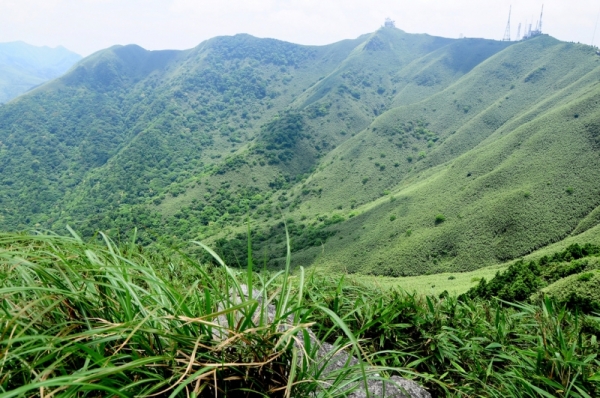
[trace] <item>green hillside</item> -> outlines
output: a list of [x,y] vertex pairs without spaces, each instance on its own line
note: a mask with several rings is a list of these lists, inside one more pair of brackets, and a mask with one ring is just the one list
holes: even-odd
[[[575,49],[568,57],[571,63],[563,68],[553,68],[556,58],[524,68],[521,74],[508,78],[492,79],[491,73],[492,59],[478,67],[470,80],[463,79],[451,88],[417,105],[388,112],[361,134],[365,138],[331,156],[332,167],[312,177],[311,183],[317,185],[335,177],[335,164],[339,162],[338,175],[348,166],[352,171],[353,193],[358,203],[364,203],[365,211],[348,223],[348,238],[361,237],[351,248],[338,241],[341,250],[333,249],[325,254],[327,261],[347,264],[362,252],[382,246],[387,248],[379,259],[370,258],[370,264],[361,261],[360,267],[380,271],[385,264],[390,274],[467,270],[517,257],[565,237],[575,230],[595,225],[587,215],[598,206],[598,156],[596,138],[598,87],[597,60],[581,49]],[[532,88],[526,79],[538,70],[544,70],[546,82]],[[320,198],[324,208],[341,195],[344,188],[338,187],[339,191]],[[443,107],[443,103],[458,104],[457,96],[462,91],[458,98],[471,98],[472,104],[467,112],[462,105]],[[562,57],[569,45],[554,43],[552,50]],[[521,43],[506,50],[517,52],[531,43]],[[475,81],[479,77],[491,89],[480,94],[482,82]],[[369,156],[355,156],[364,150]]]
[[178,245],[195,238],[210,242],[232,264],[245,257],[248,221],[252,231],[253,252],[258,262],[283,265],[285,222],[291,235],[295,265],[316,265],[328,270],[394,276],[471,270],[512,260],[595,227],[600,219],[599,133],[600,59],[591,47],[561,42],[545,35],[517,43],[475,39],[458,40],[408,34],[396,28],[383,28],[371,34],[325,46],[304,46],[245,35],[213,38],[187,51],[148,51],[136,46],[115,46],[84,59],[66,75],[0,108],[0,228],[4,230],[45,229],[61,230],[68,224],[87,237],[102,229],[121,240],[138,226],[140,243]]
[[62,47],[53,48],[32,46],[23,42],[0,43],[0,104],[7,102],[12,99],[36,86],[40,85],[65,73],[74,64],[82,57]]

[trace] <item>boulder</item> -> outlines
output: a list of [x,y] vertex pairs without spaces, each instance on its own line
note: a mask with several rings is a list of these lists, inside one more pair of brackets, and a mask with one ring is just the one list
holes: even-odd
[[[431,394],[424,389],[415,382],[398,376],[393,376],[388,379],[381,378],[377,376],[370,376],[367,381],[367,386],[370,398],[431,398]],[[319,347],[315,357],[315,361],[326,363],[325,368],[320,376],[325,377],[343,369],[348,366],[358,365],[359,361],[356,357],[350,355],[347,351],[341,350],[326,342],[319,341],[313,331],[307,328],[311,345]],[[219,325],[223,326],[224,330],[215,330],[214,337],[218,339],[226,338],[227,319],[223,314],[214,319]],[[368,398],[363,381],[360,386],[347,396],[349,398]],[[265,312],[268,322],[272,322],[275,318],[276,308],[273,304],[268,304]],[[262,303],[262,292],[253,289],[252,298]],[[231,292],[231,300],[235,305],[242,302],[237,293]],[[293,325],[293,318],[289,317],[287,324],[283,324],[278,327],[283,331],[289,326]],[[247,285],[241,285],[242,294],[248,298],[249,294]],[[302,340],[298,339],[295,344],[301,349]],[[255,321],[256,323],[260,314],[256,314]],[[355,385],[348,388],[355,388]]]

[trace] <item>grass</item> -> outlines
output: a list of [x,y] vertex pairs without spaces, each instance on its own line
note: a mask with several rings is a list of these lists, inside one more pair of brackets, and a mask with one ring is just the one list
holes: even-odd
[[[324,353],[309,332],[318,305],[305,303],[303,271],[293,279],[288,270],[273,274],[256,274],[249,263],[246,272],[237,272],[221,264],[220,268],[203,267],[189,260],[158,266],[139,252],[134,243],[120,249],[102,233],[103,243],[84,243],[79,237],[35,236],[1,234],[0,239],[1,306],[0,329],[0,397],[110,395],[123,397],[136,396],[282,396],[341,396],[362,385],[362,380],[379,377],[387,368],[368,366],[362,361],[347,364],[342,369],[329,371],[329,361],[341,359],[336,354],[345,347],[360,358],[364,357],[357,338],[335,314],[329,313],[329,323],[342,332],[329,352]],[[179,278],[173,283],[170,273],[179,273]]]
[[[455,296],[502,268],[482,268],[526,255],[532,258],[575,242],[596,242],[598,231],[598,58],[589,46],[562,43],[545,36],[512,45],[474,40],[452,40],[385,30],[329,46],[309,47],[243,36],[215,39],[187,52],[148,52],[135,46],[115,47],[82,62],[85,68],[0,109],[0,203],[2,228],[61,227],[78,215],[84,215],[87,235],[102,227],[121,237],[138,224],[144,229],[122,248],[102,234],[101,244],[72,237],[1,234],[0,397],[37,395],[208,396],[245,393],[249,396],[342,396],[368,378],[400,374],[417,379],[439,396],[598,396],[598,316],[570,311],[544,296],[526,304],[494,300],[458,301]],[[255,272],[251,253],[243,271],[227,267],[214,255],[214,266],[200,264],[192,255],[211,250],[200,244],[181,243],[198,237],[231,238],[244,233],[247,216],[258,235],[278,224],[282,212],[298,234],[290,239],[273,232],[257,247],[239,244],[280,264],[281,271]],[[301,123],[302,140],[274,139],[279,154],[293,158],[269,165],[253,145],[270,143],[263,131],[277,126],[287,108]],[[338,352],[344,347],[362,360],[335,373],[325,372],[332,356],[317,358],[318,348],[310,342],[309,328]],[[582,290],[597,286],[598,275],[585,272],[548,288],[560,292],[566,285]],[[178,243],[182,251],[168,254],[157,245],[138,249],[137,243]],[[302,241],[304,230],[312,240],[290,260],[289,246]],[[319,271],[306,276],[300,265],[315,265]],[[306,342],[304,352],[295,342]]]
[[499,271],[503,271],[507,265],[498,265],[482,268],[474,271],[466,272],[447,272],[438,274],[400,277],[393,277],[362,275],[350,275],[346,277],[350,280],[355,280],[375,289],[390,289],[394,288],[411,293],[413,292],[419,295],[430,295],[437,296],[445,291],[452,295],[459,295],[467,291],[478,283],[482,277],[489,281]]
[[[357,279],[305,274],[302,269],[291,275],[289,251],[287,268],[279,273],[256,272],[250,260],[245,270],[200,265],[188,258],[167,253],[142,254],[133,242],[119,247],[102,234],[99,241],[86,243],[76,236],[0,234],[0,293],[1,299],[0,334],[0,397],[41,396],[211,396],[301,396],[342,397],[366,381],[396,374],[415,378],[437,396],[528,397],[594,397],[600,392],[600,362],[597,356],[600,318],[574,313],[545,299],[534,304],[515,304],[486,301],[458,301],[455,296],[436,297],[406,293],[397,289],[383,289]],[[357,362],[347,361],[341,369],[331,372],[327,369],[344,349],[363,360]],[[332,343],[332,352],[321,355],[309,328],[323,341]]]
[[[579,233],[598,224],[593,212],[597,205],[597,149],[589,126],[597,117],[598,86],[587,71],[597,70],[598,62],[584,46],[574,46],[543,37],[539,42],[521,43],[510,47],[479,65],[452,86],[420,103],[392,109],[376,119],[372,125],[328,155],[325,161],[334,163],[310,177],[310,186],[327,186],[321,197],[311,200],[311,209],[322,212],[345,196],[355,200],[357,216],[335,228],[345,240],[330,240],[322,256],[317,249],[305,254],[307,261],[336,270],[396,276],[443,272],[447,270],[468,271],[514,259],[566,238],[575,230]],[[407,155],[414,155],[424,148],[425,140],[418,140],[406,133],[397,133],[398,127],[420,120],[428,124],[426,128],[440,136],[424,160],[405,162]],[[388,153],[384,161],[402,163],[392,172],[381,173],[373,167],[373,160],[382,151]],[[540,62],[549,64],[542,79],[533,86],[523,80]],[[465,98],[477,99],[467,114],[448,105]],[[568,66],[552,60],[567,53],[573,54]],[[387,190],[398,200],[389,203],[377,193]],[[436,214],[443,214],[447,221],[435,225]],[[491,89],[480,92],[484,78]],[[336,184],[341,175],[345,175],[344,184]],[[515,70],[506,70],[509,59]],[[397,216],[393,224],[386,222],[392,216]],[[412,236],[406,237],[404,233],[409,228]],[[366,177],[369,184],[360,183]],[[565,190],[573,187],[571,195]]]
[[[312,265],[332,271],[397,276],[469,271],[510,261],[594,227],[597,223],[597,150],[590,127],[597,118],[598,87],[593,77],[598,66],[596,56],[587,48],[543,37],[506,48],[471,69],[458,80],[443,80],[438,90],[417,104],[407,102],[378,116],[370,126],[344,142],[335,141],[338,146],[321,158],[314,172],[292,181],[279,191],[264,187],[265,203],[249,211],[258,231],[278,223],[279,209],[283,209],[285,217],[303,221],[301,227],[320,226],[323,214],[341,213],[347,220],[326,229],[337,232],[322,245],[297,248],[297,264]],[[199,232],[205,237],[217,229],[215,238],[233,239],[242,230],[241,215],[233,216]],[[232,193],[247,176],[256,174],[258,181],[269,172],[248,168],[219,176]],[[171,222],[189,231],[197,227],[197,219],[185,208]],[[259,244],[257,249],[278,253],[284,246],[276,233]],[[346,113],[346,103],[333,101],[334,94],[328,93],[331,123],[338,125],[345,123],[335,115],[336,106]],[[398,74],[414,73],[421,58]],[[314,130],[325,131],[329,123],[311,125]],[[535,71],[538,77],[535,84],[526,78]],[[273,255],[271,265],[281,264],[283,259]],[[318,84],[325,84],[341,77],[336,74]],[[351,62],[369,62],[354,54]],[[451,51],[455,43],[434,52]],[[418,161],[417,153],[426,151],[426,157]],[[344,68],[345,80],[354,75]]]

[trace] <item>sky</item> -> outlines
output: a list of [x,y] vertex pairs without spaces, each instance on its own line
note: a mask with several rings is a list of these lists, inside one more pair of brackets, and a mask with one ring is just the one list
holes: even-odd
[[23,41],[33,45],[54,47],[61,45],[84,56],[116,44],[137,44],[149,50],[191,48],[208,39],[216,36],[246,33],[259,37],[269,37],[301,44],[322,45],[376,31],[388,17],[395,21],[397,27],[409,33],[421,33],[452,38],[467,37],[480,37],[499,40],[503,38],[511,5],[511,38],[516,39],[518,25],[536,24],[544,3],[543,32],[561,40],[600,45],[600,30],[594,34],[600,12],[600,0],[337,0],[41,0],[0,0],[0,42]]

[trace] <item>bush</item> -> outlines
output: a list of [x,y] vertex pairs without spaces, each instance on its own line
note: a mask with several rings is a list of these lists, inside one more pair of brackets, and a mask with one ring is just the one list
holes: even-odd
[[532,297],[538,297],[541,288],[557,299],[559,303],[564,304],[575,310],[590,312],[594,308],[600,308],[600,298],[588,293],[597,289],[580,285],[590,283],[592,287],[596,282],[596,272],[583,272],[594,268],[598,262],[585,258],[600,253],[600,247],[589,243],[582,246],[578,244],[572,244],[562,251],[555,253],[551,256],[543,256],[536,262],[531,260],[527,265],[522,259],[510,265],[506,271],[497,273],[488,283],[482,279],[478,285],[470,289],[463,297],[490,299],[494,297],[509,301],[516,301],[531,302]]
[[593,278],[594,274],[595,273],[589,272],[585,273],[584,273],[578,276],[577,280],[581,282],[587,282],[591,280]]
[[446,221],[446,217],[442,214],[437,214],[435,217],[435,224],[437,225],[442,223]]

